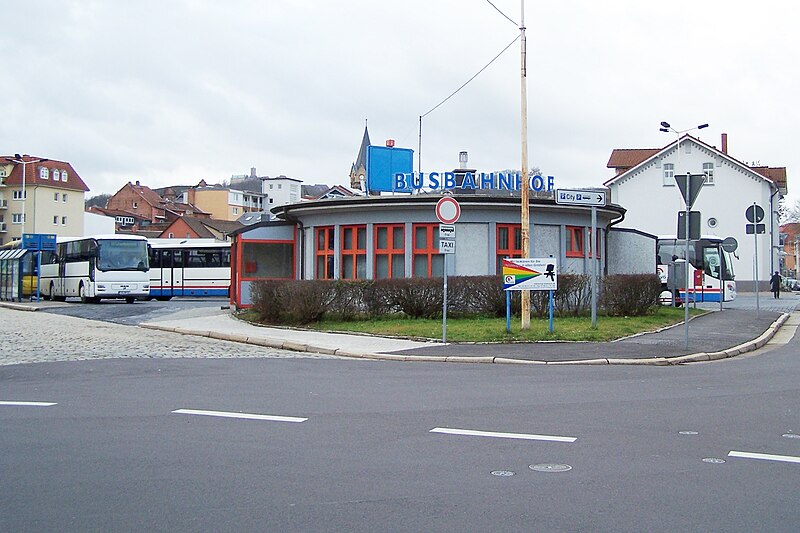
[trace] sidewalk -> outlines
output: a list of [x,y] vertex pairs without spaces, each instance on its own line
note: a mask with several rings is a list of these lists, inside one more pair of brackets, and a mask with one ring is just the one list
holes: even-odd
[[[800,312],[793,312],[800,303],[800,295],[788,294],[786,298],[775,300],[762,296],[758,318],[754,305],[755,299],[745,294],[719,312],[719,304],[701,304],[711,312],[689,321],[689,349],[686,348],[686,331],[683,323],[655,332],[638,335],[616,341],[583,343],[555,342],[494,344],[423,342],[367,335],[328,333],[296,329],[257,326],[235,319],[230,312],[217,307],[205,307],[173,314],[162,319],[140,324],[140,327],[214,338],[269,347],[358,358],[407,361],[540,364],[636,364],[663,365],[712,360],[730,357],[758,349],[768,342],[783,325],[787,326],[782,336],[789,340],[800,323]],[[55,302],[0,302],[0,306],[30,311],[65,305]]]

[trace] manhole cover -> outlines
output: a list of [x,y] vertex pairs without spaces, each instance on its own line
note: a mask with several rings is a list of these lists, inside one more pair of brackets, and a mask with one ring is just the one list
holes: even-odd
[[783,433],[782,437],[796,439],[800,439],[800,434],[788,433],[784,434]]
[[703,458],[702,461],[706,463],[719,464],[720,464],[727,462],[723,459],[717,458]]
[[514,472],[505,470],[497,470],[491,472],[491,475],[501,477],[508,477],[513,476],[516,474]]
[[532,470],[542,472],[565,472],[570,470],[573,468],[569,465],[565,464],[536,464],[528,466]]
[[680,431],[679,434],[684,435],[697,435],[700,434],[696,431]]

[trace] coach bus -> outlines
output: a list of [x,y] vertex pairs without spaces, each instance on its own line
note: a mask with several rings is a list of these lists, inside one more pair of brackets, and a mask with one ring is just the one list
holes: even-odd
[[76,238],[58,238],[55,252],[42,252],[40,284],[42,294],[45,298],[62,301],[69,297],[79,297],[82,302],[96,302],[102,299],[124,299],[128,303],[133,303],[137,299],[146,299],[149,295],[149,262],[147,248],[147,241],[144,237],[129,235],[101,235],[92,237]]
[[230,263],[231,259],[230,242],[224,242],[213,239],[149,239],[150,268],[150,297],[160,300],[168,300],[173,297],[228,296],[230,291],[231,273]]
[[[704,236],[700,239],[689,241],[689,287],[688,302],[719,302],[721,296],[723,302],[736,299],[736,285],[730,253],[722,249],[722,239],[714,236]],[[676,273],[676,282],[674,286],[674,294],[679,302],[686,300],[686,284],[682,281],[685,274],[686,240],[678,239],[673,236],[658,237],[657,246],[657,271],[662,283],[662,300],[671,300],[672,296],[668,286],[668,274],[671,263]]]

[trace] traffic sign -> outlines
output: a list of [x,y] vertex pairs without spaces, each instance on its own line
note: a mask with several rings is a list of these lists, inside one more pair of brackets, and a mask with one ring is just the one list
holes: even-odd
[[583,190],[557,189],[555,197],[556,204],[567,205],[606,206],[606,198],[605,191]]
[[439,240],[439,254],[455,254],[455,248],[456,240]]
[[455,239],[456,233],[455,229],[455,225],[451,224],[439,224],[439,239]]
[[733,237],[726,237],[722,242],[722,247],[726,252],[731,253],[735,252],[738,247],[738,241]]
[[[676,175],[675,178],[676,182],[685,201],[685,204],[690,208],[692,207],[701,189],[705,182],[706,176],[705,174],[686,174],[682,175]],[[687,187],[687,181],[689,182]]]
[[765,228],[765,224],[746,224],[746,234],[766,234]]
[[[689,216],[689,238],[692,240],[700,239],[701,233],[701,212],[697,211],[690,211]],[[683,211],[678,211],[678,218],[677,237],[684,239],[686,238],[686,213]]]
[[449,196],[442,197],[437,203],[435,210],[437,218],[442,224],[453,224],[457,222],[460,217],[461,211],[460,205],[456,199]]
[[757,223],[761,222],[764,218],[764,211],[762,207],[756,204],[753,204],[746,209],[745,215],[748,222],[753,223]]

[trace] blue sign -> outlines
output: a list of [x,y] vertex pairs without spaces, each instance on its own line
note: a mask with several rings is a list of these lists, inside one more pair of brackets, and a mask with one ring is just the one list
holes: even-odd
[[56,234],[33,234],[25,233],[22,238],[22,248],[34,251],[52,251],[56,249]]
[[411,173],[413,169],[413,150],[402,148],[394,148],[378,146],[368,146],[366,168],[367,191],[396,192],[411,192],[411,188],[399,189],[393,187],[393,176],[398,173]]

